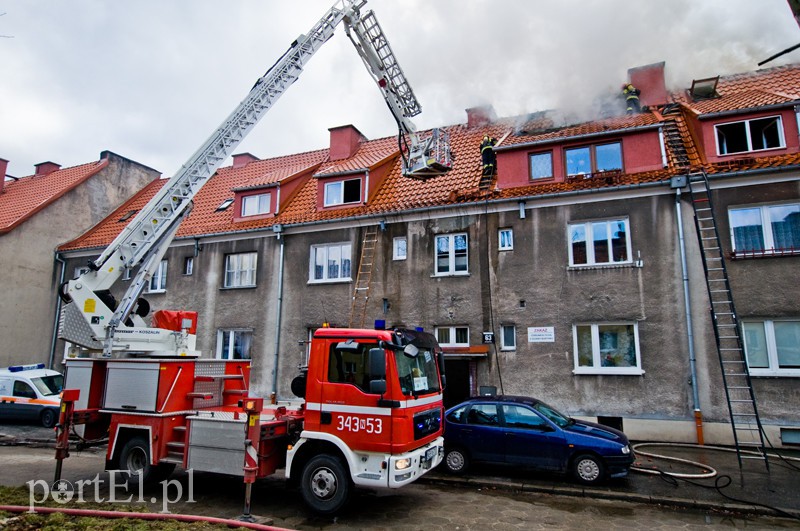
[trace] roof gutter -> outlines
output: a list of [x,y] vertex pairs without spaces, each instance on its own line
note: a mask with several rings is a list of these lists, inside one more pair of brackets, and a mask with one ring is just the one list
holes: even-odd
[[698,119],[702,120],[730,116],[740,115],[740,114],[775,110],[787,108],[800,104],[800,100],[792,100],[792,101],[754,107],[732,110],[721,111],[713,113],[703,114],[698,115]]
[[663,124],[661,122],[650,125],[596,132],[564,137],[557,137],[523,143],[508,145],[494,148],[494,151],[503,151],[529,147],[538,146],[569,141],[588,139],[611,136],[633,132],[642,131],[660,128]]

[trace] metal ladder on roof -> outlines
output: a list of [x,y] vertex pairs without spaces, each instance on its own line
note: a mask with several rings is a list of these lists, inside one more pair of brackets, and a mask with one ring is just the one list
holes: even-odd
[[715,217],[708,176],[705,171],[688,174],[688,184],[703,263],[710,305],[711,316],[722,373],[738,461],[741,470],[743,459],[762,459],[768,471],[769,464],[765,446],[763,430],[758,412],[746,358],[740,325],[735,308]]
[[365,323],[366,311],[369,299],[369,294],[374,261],[375,250],[377,246],[377,237],[378,225],[373,225],[365,228],[364,231],[361,253],[357,275],[353,293],[349,328],[363,328]]

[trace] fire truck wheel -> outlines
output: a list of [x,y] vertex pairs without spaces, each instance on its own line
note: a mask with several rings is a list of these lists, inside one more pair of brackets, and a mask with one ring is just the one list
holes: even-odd
[[306,465],[303,470],[301,482],[301,492],[305,503],[316,513],[322,515],[330,515],[336,513],[345,506],[350,496],[351,488],[350,479],[345,467],[341,464],[341,460],[329,455],[324,454],[313,457]]
[[469,465],[469,458],[467,454],[463,449],[456,447],[451,447],[446,450],[444,459],[446,470],[453,474],[463,474],[467,469]]
[[58,415],[57,410],[53,409],[44,409],[40,415],[40,419],[42,426],[46,428],[50,428],[54,427],[58,419]]
[[131,481],[135,483],[141,479],[145,483],[149,483],[157,478],[157,467],[150,465],[150,453],[148,441],[143,437],[136,436],[127,441],[120,452],[119,459],[119,468],[129,473]]

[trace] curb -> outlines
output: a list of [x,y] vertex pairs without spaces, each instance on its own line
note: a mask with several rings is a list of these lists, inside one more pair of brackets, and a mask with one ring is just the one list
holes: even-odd
[[693,498],[668,497],[620,491],[612,491],[576,486],[561,486],[555,485],[543,486],[532,483],[495,478],[456,477],[450,476],[439,475],[435,476],[423,476],[418,482],[434,485],[439,485],[476,488],[491,488],[503,490],[548,494],[550,495],[591,498],[660,505],[718,512],[720,511],[787,518],[787,514],[800,518],[800,511],[778,507],[774,509],[758,505],[706,501]]

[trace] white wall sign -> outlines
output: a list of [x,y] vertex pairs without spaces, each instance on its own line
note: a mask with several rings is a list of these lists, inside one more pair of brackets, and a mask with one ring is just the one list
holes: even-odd
[[555,342],[554,327],[528,327],[528,343],[551,342]]

